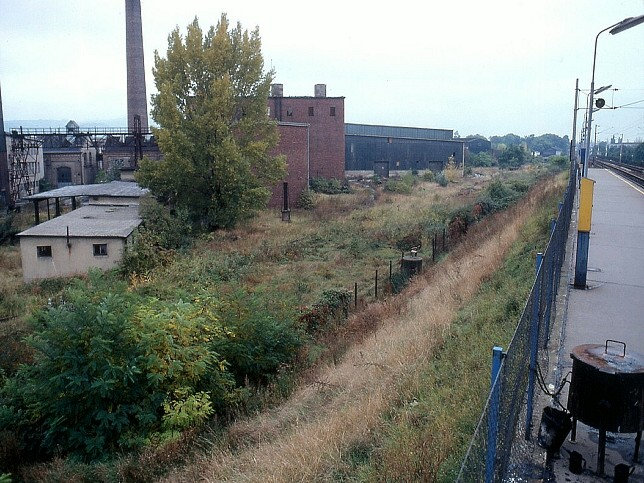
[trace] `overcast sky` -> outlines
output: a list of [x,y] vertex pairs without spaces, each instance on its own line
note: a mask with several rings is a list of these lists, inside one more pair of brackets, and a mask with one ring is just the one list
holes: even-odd
[[[345,122],[400,125],[455,129],[462,135],[479,133],[487,136],[512,132],[522,135],[547,133],[571,134],[575,79],[579,77],[581,89],[589,90],[594,38],[598,31],[627,17],[644,14],[644,0],[509,0],[366,2],[351,1],[159,0],[141,0],[148,97],[154,92],[152,69],[154,49],[165,53],[168,33],[177,25],[183,29],[196,15],[204,29],[218,21],[221,11],[250,30],[259,25],[266,65],[276,70],[276,82],[284,84],[284,95],[312,95],[314,83],[326,83],[328,96],[346,96]],[[125,22],[123,0],[0,0],[0,75],[5,119],[75,119],[81,123],[108,118],[126,126]],[[644,24],[614,36],[604,32],[599,39],[595,86],[611,84],[620,90],[606,92],[607,105],[620,105],[644,100]],[[628,107],[596,113],[600,140],[622,132],[627,139],[644,138],[644,101]]]

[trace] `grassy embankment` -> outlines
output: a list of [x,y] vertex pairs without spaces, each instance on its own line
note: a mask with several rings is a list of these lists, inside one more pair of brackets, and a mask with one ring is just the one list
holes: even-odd
[[557,183],[542,183],[517,206],[484,221],[471,230],[466,241],[442,262],[419,277],[399,296],[384,303],[374,304],[347,323],[360,325],[362,317],[381,321],[372,336],[349,348],[342,360],[319,371],[316,381],[302,386],[285,403],[254,418],[234,423],[212,453],[204,455],[188,468],[171,474],[167,481],[189,481],[200,476],[215,480],[224,479],[252,481],[369,480],[415,481],[452,480],[477,420],[487,390],[490,347],[508,342],[532,279],[534,251],[544,246],[549,219],[554,213],[565,182],[560,176]]

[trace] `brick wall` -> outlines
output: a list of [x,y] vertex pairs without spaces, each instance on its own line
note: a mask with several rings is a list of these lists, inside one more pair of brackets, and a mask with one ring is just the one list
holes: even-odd
[[344,179],[345,153],[344,110],[344,97],[269,97],[270,116],[278,120],[286,122],[306,123],[310,124],[310,174],[312,178],[318,177]]
[[285,123],[280,123],[278,127],[280,135],[280,141],[271,154],[276,155],[281,154],[286,156],[287,170],[287,176],[274,187],[272,196],[269,202],[269,206],[275,208],[281,208],[283,205],[283,181],[288,182],[289,188],[289,206],[293,207],[301,192],[307,188],[308,179],[307,174],[307,133],[308,127],[305,125],[296,125]]

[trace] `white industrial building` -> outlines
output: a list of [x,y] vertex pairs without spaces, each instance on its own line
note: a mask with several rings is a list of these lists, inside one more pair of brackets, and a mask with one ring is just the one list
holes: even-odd
[[132,240],[133,234],[141,222],[138,201],[147,191],[138,187],[136,183],[113,182],[100,185],[72,186],[30,196],[36,207],[42,199],[71,197],[86,199],[89,203],[70,212],[50,219],[19,233],[23,276],[25,282],[46,278],[69,276],[86,273],[90,268],[109,269],[116,267],[122,259],[125,248]]

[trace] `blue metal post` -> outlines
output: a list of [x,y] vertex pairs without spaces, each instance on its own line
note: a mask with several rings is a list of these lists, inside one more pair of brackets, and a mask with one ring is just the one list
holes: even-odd
[[530,327],[530,353],[529,376],[527,392],[527,403],[526,422],[525,439],[530,441],[531,435],[533,408],[534,388],[536,376],[537,355],[538,349],[539,325],[540,291],[541,286],[540,279],[544,274],[539,274],[543,258],[543,253],[537,253],[536,260],[536,271],[537,275],[534,286],[533,303]]
[[499,375],[503,354],[503,348],[495,346],[492,351],[492,361],[490,399],[490,403],[488,421],[488,437],[486,459],[486,475],[485,482],[488,483],[494,481],[498,425],[500,397],[500,387],[501,383]]
[[[543,276],[547,277],[546,292],[546,301],[544,319],[545,323],[544,340],[543,349],[547,348],[550,331],[550,325],[551,309],[553,302],[553,292],[554,294],[553,285],[554,278],[556,271],[556,266],[555,262],[557,253],[556,246],[551,247],[552,251],[550,257],[546,259],[547,265],[546,270]],[[554,233],[555,226],[552,229]],[[556,241],[552,242],[556,245]],[[554,219],[553,224],[554,226]]]

